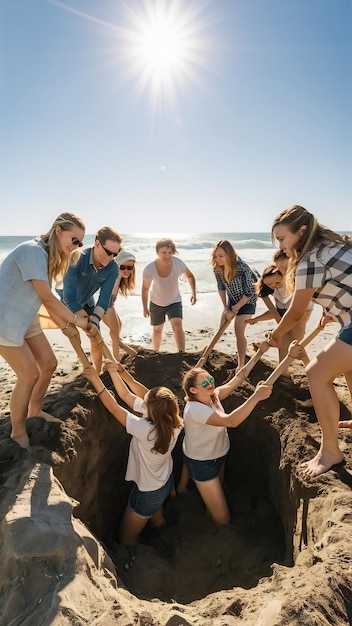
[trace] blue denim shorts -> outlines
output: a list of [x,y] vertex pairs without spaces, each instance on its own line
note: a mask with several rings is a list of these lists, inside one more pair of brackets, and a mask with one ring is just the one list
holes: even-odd
[[174,483],[173,474],[171,474],[166,484],[157,490],[153,491],[140,491],[135,483],[133,487],[131,494],[130,494],[128,503],[131,510],[139,516],[145,518],[150,518],[160,509],[167,498],[174,488]]
[[[252,315],[254,314],[256,309],[256,305],[254,304],[246,303],[246,304],[242,306],[239,310],[236,316],[241,315],[248,314]],[[232,307],[236,305],[236,303],[235,302],[230,300],[228,306],[229,309],[231,310]]]
[[350,345],[352,345],[352,328],[348,328],[343,330],[339,333],[338,338],[342,341]]
[[226,455],[222,457],[216,459],[208,460],[198,460],[192,459],[183,454],[184,462],[190,475],[193,480],[200,482],[205,482],[213,479],[217,477],[226,459]]
[[182,302],[173,303],[167,306],[160,306],[150,302],[149,308],[151,325],[154,326],[160,325],[164,323],[167,315],[169,319],[176,318],[183,318]]

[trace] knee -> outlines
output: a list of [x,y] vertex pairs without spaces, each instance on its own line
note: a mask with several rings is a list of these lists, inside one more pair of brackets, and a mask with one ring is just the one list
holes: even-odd
[[318,384],[325,383],[325,379],[324,372],[321,368],[317,367],[317,366],[314,362],[310,362],[305,368],[305,370],[307,377],[309,385],[315,384],[316,383]]
[[26,373],[24,377],[20,377],[18,378],[18,382],[21,387],[22,388],[26,388],[33,389],[33,388],[36,384],[39,378],[39,371],[37,367],[33,366],[28,368],[27,367]]
[[45,364],[45,372],[51,375],[53,374],[57,367],[58,363],[58,362],[54,354],[48,360]]

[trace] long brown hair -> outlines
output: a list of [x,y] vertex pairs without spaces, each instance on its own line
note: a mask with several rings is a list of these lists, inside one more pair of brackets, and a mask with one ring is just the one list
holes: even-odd
[[48,254],[48,274],[49,280],[56,280],[65,276],[68,270],[71,257],[62,251],[56,231],[57,227],[60,227],[62,231],[71,231],[75,226],[85,231],[85,224],[78,216],[72,213],[65,212],[59,215],[54,222],[48,232],[40,236],[38,240],[42,241]]
[[327,241],[333,243],[343,243],[352,244],[352,239],[344,235],[340,235],[319,223],[314,215],[309,213],[303,206],[295,205],[281,212],[275,219],[272,226],[271,235],[273,244],[275,240],[275,228],[279,225],[285,225],[291,233],[295,234],[302,226],[306,227],[302,235],[295,245],[292,251],[292,255],[289,259],[288,269],[286,278],[289,287],[293,292],[294,287],[296,268],[299,261],[305,254],[315,248],[318,248],[318,255],[325,246]]
[[[209,376],[209,373],[203,368],[197,367],[193,367],[184,374],[182,384],[183,389],[185,394],[184,398],[185,402],[199,401],[195,394],[189,389],[192,387],[197,387],[197,382],[198,376],[203,373]],[[211,394],[211,399],[214,404],[217,402],[217,398],[215,394]]]
[[119,284],[119,290],[121,294],[125,297],[127,297],[128,293],[134,290],[136,282],[136,271],[135,264],[133,268],[133,269],[128,277],[122,277]]
[[255,288],[256,292],[259,297],[263,298],[273,293],[274,289],[270,288],[269,286],[265,284],[265,278],[272,276],[277,276],[275,277],[285,279],[282,273],[279,269],[275,264],[272,264],[266,267],[265,267],[259,279],[255,284]]
[[156,433],[154,444],[152,450],[161,454],[167,453],[175,428],[182,428],[183,424],[182,420],[180,416],[177,398],[168,388],[162,386],[153,388],[147,394],[146,401],[148,416],[146,419],[151,422],[154,426],[152,433]]
[[[219,240],[213,247],[211,260],[212,268],[221,275],[225,282],[229,283],[235,277],[237,272],[238,258],[237,254],[231,243],[227,240]],[[224,251],[226,256],[227,266],[220,266],[216,263],[215,259],[216,251],[220,248]]]

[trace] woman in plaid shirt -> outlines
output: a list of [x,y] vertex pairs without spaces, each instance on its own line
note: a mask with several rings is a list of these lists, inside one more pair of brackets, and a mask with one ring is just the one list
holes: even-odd
[[269,341],[262,344],[265,351],[265,343],[279,347],[282,336],[301,320],[305,314],[310,300],[322,306],[323,314],[320,323],[323,327],[329,317],[341,324],[339,334],[306,366],[306,371],[313,403],[322,433],[320,449],[313,459],[303,464],[306,473],[311,476],[317,476],[329,470],[333,465],[343,462],[344,458],[338,444],[339,410],[339,402],[333,384],[337,376],[344,374],[348,388],[352,397],[352,239],[344,235],[340,235],[319,224],[316,218],[303,207],[295,206],[280,213],[274,221],[272,228],[272,238],[277,239],[280,247],[290,259],[289,267],[287,276],[294,288],[294,294],[289,309],[271,335]]
[[235,316],[234,327],[237,345],[238,360],[237,365],[237,371],[245,365],[245,359],[247,347],[247,341],[245,335],[245,322],[250,319],[255,312],[257,298],[254,286],[254,281],[256,280],[250,267],[238,257],[231,243],[227,240],[221,240],[214,245],[212,252],[212,265],[216,279],[219,295],[224,308],[221,319],[220,326],[230,317]]

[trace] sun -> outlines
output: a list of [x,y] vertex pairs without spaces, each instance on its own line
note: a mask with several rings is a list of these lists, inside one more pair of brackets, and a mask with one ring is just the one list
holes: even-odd
[[205,31],[210,21],[203,16],[205,4],[198,2],[182,0],[145,0],[125,5],[128,27],[123,34],[124,44],[122,48],[123,61],[128,79],[135,81],[135,89],[138,96],[145,92],[149,93],[150,98],[154,104],[168,100],[175,100],[178,92],[188,84],[198,82],[201,68],[205,68],[207,64],[208,43],[206,39]]
[[210,70],[213,45],[209,36],[210,27],[220,18],[209,11],[210,0],[120,0],[116,3],[114,13],[109,21],[70,6],[61,0],[45,0],[59,8],[109,31],[114,39],[113,53],[115,58],[114,62],[118,67],[119,79],[125,79],[133,82],[137,98],[147,92],[154,107],[167,101],[176,102],[178,96],[191,85],[200,85],[202,73]]

